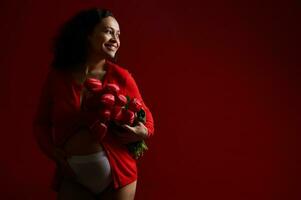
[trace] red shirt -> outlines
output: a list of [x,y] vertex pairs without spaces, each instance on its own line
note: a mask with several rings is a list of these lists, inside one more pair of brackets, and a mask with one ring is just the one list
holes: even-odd
[[[62,147],[69,137],[73,135],[80,127],[85,126],[92,131],[97,131],[100,123],[96,117],[89,113],[83,113],[80,108],[80,98],[83,85],[76,83],[72,77],[70,72],[54,69],[50,69],[45,82],[43,86],[39,104],[34,120],[33,127],[33,132],[39,146],[43,153],[54,161],[53,152],[55,147]],[[136,160],[130,154],[126,146],[118,141],[114,135],[110,133],[110,128],[108,132],[101,142],[108,157],[111,166],[113,179],[115,188],[119,188],[132,182],[137,179],[137,171]],[[145,125],[148,130],[148,137],[152,136],[154,132],[154,127],[152,114],[143,101],[135,81],[130,73],[125,69],[111,62],[107,61],[105,67],[106,73],[103,80],[103,87],[108,83],[116,83],[120,88],[120,92],[133,98],[137,98],[141,101],[146,114],[146,121]],[[59,168],[56,168],[52,183],[52,188],[57,192],[63,177]]]

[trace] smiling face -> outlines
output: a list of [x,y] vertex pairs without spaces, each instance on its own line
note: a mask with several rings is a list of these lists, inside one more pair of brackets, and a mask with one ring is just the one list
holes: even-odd
[[114,17],[108,16],[110,17],[103,18],[101,22],[96,25],[93,32],[92,33],[89,37],[90,47],[90,53],[95,56],[103,58],[114,58],[116,53],[120,46],[120,37],[119,39],[120,33],[119,25],[118,23]]

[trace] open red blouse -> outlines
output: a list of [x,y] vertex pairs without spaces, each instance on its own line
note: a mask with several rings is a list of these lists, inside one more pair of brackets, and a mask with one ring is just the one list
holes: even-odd
[[[55,69],[50,69],[46,80],[43,86],[39,104],[34,120],[33,127],[34,136],[42,152],[49,158],[53,160],[53,151],[55,147],[62,147],[69,137],[73,135],[80,127],[85,126],[92,131],[98,131],[99,120],[88,113],[82,112],[80,108],[80,96],[83,85],[75,82],[70,73]],[[113,179],[115,188],[119,188],[132,182],[137,179],[137,171],[136,160],[130,154],[126,146],[118,141],[110,132],[110,128],[108,131],[102,142],[101,142],[108,157],[111,166]],[[130,73],[125,69],[111,62],[106,61],[105,69],[106,73],[103,80],[103,87],[108,83],[116,83],[120,88],[120,92],[133,98],[137,98],[142,102],[146,115],[146,121],[145,125],[148,130],[148,137],[152,136],[154,132],[154,126],[152,114],[143,101],[135,81]],[[63,175],[59,168],[56,168],[51,187],[58,192]]]

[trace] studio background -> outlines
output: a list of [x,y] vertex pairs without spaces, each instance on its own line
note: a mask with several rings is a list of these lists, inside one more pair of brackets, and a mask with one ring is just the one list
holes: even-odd
[[50,200],[55,198],[55,194],[49,188],[55,165],[39,151],[32,134],[32,121],[41,87],[46,75],[52,56],[50,49],[52,39],[57,33],[59,26],[79,10],[95,6],[111,9],[119,22],[121,31],[121,45],[118,62],[132,73],[138,85],[144,100],[151,110],[155,121],[155,134],[149,143],[150,149],[139,162],[139,177],[136,200],[171,199],[193,199],[216,200],[220,199],[243,200],[285,200],[301,199],[300,162],[300,74],[300,17],[300,3],[296,1],[206,1],[188,0],[184,1],[158,0],[146,1],[130,0],[124,1],[110,0],[106,1],[86,0],[30,0],[10,1],[6,0],[0,2],[1,12],[1,49],[0,59],[1,69],[0,90],[1,125],[0,154],[1,158],[0,175],[1,179],[0,186],[1,199]]

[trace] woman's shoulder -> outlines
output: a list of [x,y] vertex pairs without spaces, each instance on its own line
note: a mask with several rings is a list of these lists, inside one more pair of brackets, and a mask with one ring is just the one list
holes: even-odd
[[119,64],[114,63],[109,61],[107,61],[110,66],[112,75],[115,78],[121,81],[124,81],[125,82],[130,74],[128,70],[129,69],[127,69]]
[[123,66],[119,65],[121,64],[114,63],[110,61],[107,61],[107,62],[111,67],[113,72],[114,71],[116,73],[122,74],[123,75],[127,75],[129,73],[127,69]]

